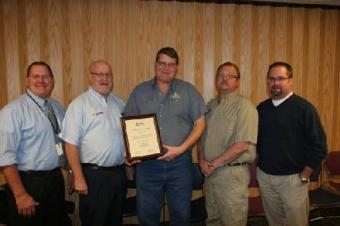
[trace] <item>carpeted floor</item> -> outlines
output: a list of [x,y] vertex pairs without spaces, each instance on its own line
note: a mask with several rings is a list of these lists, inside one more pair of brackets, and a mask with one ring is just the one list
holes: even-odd
[[[310,215],[310,219],[309,226],[340,226],[340,208],[330,208],[328,209],[322,209],[322,211],[311,211]],[[250,218],[249,217],[247,226],[268,226],[268,224],[264,218]],[[205,224],[201,222],[202,223],[197,223],[190,225],[193,226],[205,226]],[[170,224],[162,224],[162,226],[167,226]],[[135,226],[137,225],[132,225]]]

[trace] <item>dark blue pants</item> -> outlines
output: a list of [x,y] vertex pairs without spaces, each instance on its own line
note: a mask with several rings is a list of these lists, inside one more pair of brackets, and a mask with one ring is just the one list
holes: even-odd
[[64,207],[64,196],[65,198],[64,181],[60,169],[56,169],[51,171],[19,172],[23,184],[26,190],[39,204],[36,208],[36,211],[34,217],[24,217],[18,214],[15,200],[12,192],[9,187],[6,187],[6,191],[9,210],[9,221],[8,225],[13,226],[44,226],[48,225],[55,226],[67,225],[71,223],[68,221]]
[[117,226],[122,225],[122,215],[123,205],[126,195],[126,189],[127,179],[124,165],[111,170],[103,169],[97,169],[83,168],[84,175],[88,188],[88,195],[79,195],[79,212],[82,226]]
[[157,160],[149,160],[139,164],[137,164],[136,176],[137,188],[137,208],[139,225],[144,226],[156,226],[160,224],[160,213],[164,199],[164,195],[166,193],[168,209],[169,209],[171,225],[178,226],[185,226],[190,224],[190,205],[192,190],[192,169],[191,154],[187,153],[169,162]]

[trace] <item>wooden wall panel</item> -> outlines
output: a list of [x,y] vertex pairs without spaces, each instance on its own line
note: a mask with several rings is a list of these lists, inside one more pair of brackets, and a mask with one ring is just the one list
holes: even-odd
[[235,62],[234,55],[235,41],[236,43],[235,36],[235,32],[236,28],[235,23],[235,19],[236,5],[221,5],[223,6],[218,6],[216,7],[221,7],[221,17],[220,15],[221,21],[216,24],[221,24],[221,31],[220,29],[221,39],[220,37],[221,42],[219,45],[222,52],[221,54],[222,58],[221,62],[216,62],[216,66],[217,68],[218,64],[226,61],[231,61]]
[[240,70],[243,75],[241,81],[240,92],[244,95],[250,97],[251,92],[252,80],[251,72],[253,55],[252,50],[252,37],[256,34],[252,32],[252,27],[253,11],[251,5],[241,5],[240,8],[240,49],[239,48],[240,56],[240,62],[238,63],[240,66]]
[[314,79],[319,76],[320,58],[320,36],[321,24],[320,19],[321,15],[321,9],[312,9],[308,11],[308,22],[307,26],[308,30],[307,34],[307,46],[304,50],[306,54],[306,61],[305,68],[304,72],[306,76],[303,76],[303,85],[302,93],[306,98],[310,100],[315,104],[317,104],[317,92],[314,92],[318,89],[319,83]]
[[49,54],[48,61],[52,63],[53,61],[52,70],[53,70],[55,83],[54,88],[52,95],[59,100],[64,100],[63,95],[63,89],[62,58],[62,47],[64,43],[62,39],[64,31],[63,32],[64,26],[62,26],[62,19],[64,16],[64,4],[58,4],[58,1],[49,0],[47,5],[48,17],[47,24],[48,28],[48,32],[47,36],[48,40],[48,52]]
[[108,60],[112,64],[115,86],[114,92],[126,99],[135,85],[142,81],[153,77],[155,51],[164,46],[173,46],[178,50],[180,57],[179,77],[193,83],[207,100],[216,94],[213,77],[217,66],[223,62],[230,61],[237,63],[241,69],[242,77],[240,92],[257,104],[267,97],[265,78],[268,66],[272,61],[282,60],[290,62],[294,69],[294,90],[314,103],[319,111],[329,138],[330,148],[340,149],[339,128],[340,113],[339,104],[339,45],[339,9],[308,8],[266,5],[201,3],[196,2],[117,0],[62,0],[58,1],[30,0],[23,1],[15,0],[0,0],[0,63],[1,73],[0,107],[17,97],[25,90],[27,65],[35,60],[44,60],[51,64],[56,77],[56,83],[53,95],[66,107],[74,98],[87,89],[88,83],[88,65],[93,60],[101,58]]
[[302,81],[303,70],[304,60],[303,62],[304,57],[303,52],[304,54],[304,33],[305,13],[305,9],[301,8],[296,8],[292,10],[292,22],[291,27],[292,25],[291,44],[291,55],[292,63],[294,66],[294,83],[293,87],[296,92],[301,93],[302,93],[302,89],[303,79]]
[[117,0],[62,0],[58,1],[48,0],[0,0],[0,65],[1,73],[0,108],[25,91],[27,65],[36,60],[45,60],[50,64],[55,74],[56,83],[53,95],[66,107],[77,96],[88,88],[88,64],[95,59],[107,59],[112,65],[115,86],[114,93],[126,99],[133,88],[137,83],[153,77],[155,55],[158,49],[165,46],[173,46],[178,50],[180,57],[179,77],[194,84],[207,101],[215,95],[214,78],[216,67],[226,61],[232,61],[239,65],[242,75],[240,92],[257,104],[267,97],[265,78],[268,65],[274,61],[281,60],[290,62],[294,69],[294,90],[316,105],[319,111],[328,135],[330,147],[340,149],[339,128],[340,115],[339,100],[339,58],[340,54],[339,39],[339,9],[309,8],[267,5],[202,3],[196,2]]
[[6,58],[5,60],[6,55],[5,48],[5,38],[3,34],[4,34],[4,20],[5,22],[4,13],[3,15],[4,10],[2,2],[0,4],[0,71],[4,73],[0,73],[0,86],[1,84],[0,93],[0,108],[5,104],[6,104],[8,100],[7,83],[6,62]]
[[[322,39],[320,49],[320,54],[322,57],[320,60],[320,74],[316,77],[319,81],[319,88],[317,92],[318,100],[318,107],[320,115],[322,119],[323,125],[327,128],[331,128],[333,122],[332,117],[332,111],[331,111],[333,103],[332,102],[332,98],[328,98],[332,95],[332,90],[338,89],[333,81],[336,81],[335,75],[335,71],[336,63],[335,65],[336,55],[336,35],[335,37],[337,26],[337,16],[335,10],[331,10],[328,12],[323,14],[322,26],[322,30],[321,35]],[[331,134],[328,135],[332,136]]]
[[18,31],[18,17],[17,12],[18,10],[17,1],[13,0],[14,1],[7,1],[3,2],[3,9],[2,16],[4,21],[4,25],[3,34],[5,58],[0,60],[5,61],[5,66],[6,68],[3,75],[6,79],[7,85],[7,90],[3,90],[0,92],[7,92],[8,100],[0,105],[2,106],[8,101],[10,101],[17,97],[21,93],[20,89],[19,68],[20,70],[19,60],[19,56],[26,53],[19,53]]
[[215,67],[215,53],[220,51],[215,49],[215,42],[216,38],[214,37],[221,31],[215,31],[215,23],[219,23],[215,19],[215,4],[208,4],[204,7],[203,14],[203,25],[202,23],[203,29],[203,68],[203,74],[200,76],[198,76],[199,80],[198,84],[202,83],[202,79],[204,86],[203,91],[207,100],[211,99],[214,95],[214,89],[212,89],[215,83],[214,76],[216,68]]
[[239,65],[242,75],[241,93],[250,98],[256,105],[267,97],[265,78],[268,66],[272,61],[281,60],[290,62],[294,69],[294,90],[314,103],[319,111],[329,138],[330,148],[340,149],[340,142],[336,138],[340,135],[339,80],[339,13],[339,9],[308,8],[266,5],[201,3],[196,2],[117,0],[81,0],[39,1],[1,0],[0,11],[0,64],[1,74],[0,107],[17,97],[25,90],[27,65],[35,60],[44,60],[50,63],[55,74],[56,83],[53,95],[66,107],[74,98],[87,89],[88,83],[88,65],[93,60],[101,58],[108,60],[112,64],[115,86],[114,92],[126,99],[136,84],[153,76],[155,52],[163,46],[173,46],[178,50],[180,57],[179,77],[192,83],[199,89],[206,101],[216,94],[213,80],[216,68],[221,62],[232,61]]
[[288,11],[287,7],[278,7],[271,10],[272,14],[273,24],[272,22],[273,28],[272,26],[273,35],[272,33],[274,43],[272,43],[273,47],[274,47],[272,53],[272,61],[290,61],[290,59],[288,59],[287,52],[288,43],[287,41],[287,37],[291,32],[290,28],[287,25],[287,16],[288,18],[287,11]]
[[[180,63],[183,65],[183,75],[183,79],[195,85],[196,70],[195,72],[195,40],[196,36],[195,35],[195,7],[191,5],[193,3],[182,3],[187,10],[183,11],[183,10],[178,9],[179,13],[178,16],[183,19],[180,24],[180,29],[178,30],[179,34],[183,36],[182,41],[182,55],[180,56],[182,59]],[[188,29],[189,26],[192,29]],[[153,54],[155,53],[150,53]]]
[[264,7],[257,7],[257,19],[255,24],[257,33],[254,34],[254,38],[255,36],[257,41],[256,46],[256,51],[257,55],[253,55],[253,60],[255,67],[253,72],[252,70],[252,76],[254,76],[253,80],[257,80],[257,87],[256,89],[251,89],[258,94],[251,99],[257,104],[262,100],[267,97],[267,93],[265,80],[268,66],[271,63],[270,58],[270,50],[269,52],[270,46],[269,37],[271,36],[270,29],[270,15],[271,7],[268,6]]
[[25,45],[26,44],[27,57],[27,61],[26,64],[40,58],[40,46],[41,48],[40,41],[40,26],[36,26],[38,25],[40,20],[39,13],[36,12],[36,9],[39,8],[39,1],[27,1],[25,5],[25,19],[24,23],[26,23],[26,29],[25,33],[26,39]]
[[332,122],[330,130],[328,134],[329,146],[334,149],[340,150],[340,112],[340,66],[339,68],[340,62],[340,45],[338,44],[340,41],[340,14],[338,11],[337,13],[337,17],[336,22],[337,20],[336,42],[337,43],[335,48],[336,50],[334,67],[335,65],[334,72],[334,80],[333,82],[334,86],[331,94],[332,98],[332,107],[330,111],[332,111]]

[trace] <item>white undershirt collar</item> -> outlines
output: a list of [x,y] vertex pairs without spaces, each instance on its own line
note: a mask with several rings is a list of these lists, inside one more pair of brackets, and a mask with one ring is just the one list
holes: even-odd
[[287,99],[292,95],[293,95],[293,92],[290,92],[286,97],[276,100],[272,99],[272,102],[275,107],[276,107],[286,100]]

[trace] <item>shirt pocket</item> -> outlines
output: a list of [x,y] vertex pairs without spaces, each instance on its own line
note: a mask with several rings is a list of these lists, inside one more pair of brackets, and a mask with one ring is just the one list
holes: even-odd
[[187,118],[188,112],[189,112],[188,108],[189,104],[187,105],[186,106],[182,100],[177,100],[175,101],[171,101],[169,107],[168,111],[170,115],[183,118]]
[[139,110],[140,108],[140,113],[143,114],[148,114],[155,113],[157,114],[159,110],[159,103],[151,100],[148,100],[146,101],[140,105]]

